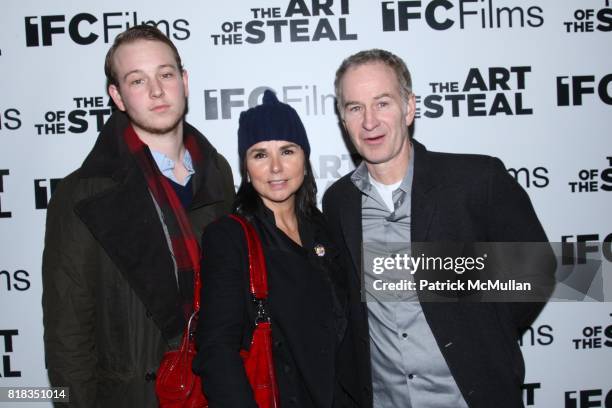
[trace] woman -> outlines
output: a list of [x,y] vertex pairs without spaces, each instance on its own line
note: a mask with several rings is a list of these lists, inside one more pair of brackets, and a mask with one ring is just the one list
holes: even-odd
[[[268,90],[264,93],[263,104],[242,112],[239,123],[238,140],[242,179],[234,208],[236,213],[244,216],[255,226],[262,244],[268,275],[268,311],[271,319],[273,346],[273,359],[282,407],[332,407],[336,385],[334,365],[336,347],[344,333],[345,321],[340,298],[332,282],[342,276],[337,267],[337,254],[326,233],[324,220],[316,205],[316,186],[309,160],[310,148],[303,124],[293,108],[278,101],[274,93]],[[247,249],[244,233],[238,222],[227,216],[209,225],[202,236],[202,301],[197,334],[198,354],[193,368],[202,378],[203,388],[211,407],[256,407],[239,352],[241,348],[248,349],[254,327],[255,313],[250,294]]]

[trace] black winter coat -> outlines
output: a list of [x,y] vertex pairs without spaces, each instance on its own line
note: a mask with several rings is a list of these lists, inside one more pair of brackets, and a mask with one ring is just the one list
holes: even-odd
[[[525,191],[506,171],[499,159],[487,156],[428,152],[421,143],[414,141],[414,175],[412,188],[411,243],[438,242],[546,242],[547,238]],[[436,341],[469,408],[514,408],[523,406],[521,392],[525,369],[518,339],[544,306],[543,302],[492,303],[472,302],[424,302],[419,292],[422,309]],[[349,315],[346,338],[339,353],[338,376],[343,387],[353,398],[353,406],[368,408],[372,406],[372,389],[368,316],[366,304],[361,301],[362,234],[361,221],[361,193],[350,179],[352,173],[343,177],[328,189],[324,195],[323,206],[333,239],[344,244],[339,248],[348,271]],[[553,290],[555,261],[549,246],[537,246],[536,251],[539,258],[534,264],[543,267],[538,271],[544,290]]]
[[[269,291],[268,308],[271,318],[274,363],[279,387],[281,407],[332,407],[336,384],[335,363],[336,349],[344,332],[345,324],[343,294],[336,292],[335,286],[347,286],[336,281],[345,275],[338,269],[336,248],[329,239],[322,215],[318,212],[311,219],[298,219],[302,248],[275,226],[274,214],[262,205],[254,218],[253,223],[260,237],[267,266]],[[203,387],[211,408],[221,407],[256,408],[239,353],[240,348],[248,348],[254,327],[255,312],[251,301],[246,241],[242,228],[235,220],[225,217],[207,226],[202,239],[203,250],[202,271],[202,304],[197,337],[198,353],[193,370],[201,375]],[[317,256],[314,246],[322,246],[326,252],[323,256]]]
[[[155,372],[163,354],[169,347],[168,343],[180,336],[184,323],[174,271],[174,263],[157,209],[142,173],[123,142],[123,132],[129,122],[123,112],[115,112],[105,125],[93,149],[81,167],[62,181],[53,195],[48,208],[42,271],[45,357],[51,385],[70,387],[70,407],[157,407],[154,389]],[[234,195],[233,181],[230,167],[226,161],[197,130],[185,123],[185,131],[196,135],[204,157],[202,165],[193,176],[194,198],[188,214],[194,232],[198,237],[206,224],[229,211]]]

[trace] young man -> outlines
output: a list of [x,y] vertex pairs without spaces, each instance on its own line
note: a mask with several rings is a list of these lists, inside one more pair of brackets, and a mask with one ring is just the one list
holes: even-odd
[[[344,404],[365,407],[522,407],[521,390],[524,374],[523,361],[517,340],[542,308],[544,302],[504,303],[480,303],[445,297],[446,302],[427,302],[424,291],[418,290],[393,301],[374,295],[372,268],[366,263],[372,259],[371,251],[389,248],[388,258],[399,248],[409,253],[415,243],[536,242],[547,240],[525,191],[508,175],[500,160],[487,156],[447,154],[431,152],[410,137],[409,129],[415,118],[415,99],[407,66],[398,56],[383,50],[361,51],[346,59],[338,69],[335,82],[338,109],[344,126],[363,161],[354,171],[339,180],[325,192],[323,207],[336,241],[344,246],[350,304],[349,324],[338,367],[340,380],[353,402]],[[546,250],[542,265],[545,284],[550,284],[553,261]],[[417,283],[428,276],[423,272],[413,277]]]
[[157,405],[154,389],[155,373],[164,352],[177,345],[192,307],[194,270],[199,267],[199,238],[205,225],[229,211],[234,197],[233,179],[229,165],[202,134],[184,121],[188,94],[188,78],[174,44],[154,26],[135,26],[117,36],[106,57],[105,68],[109,93],[118,109],[104,126],[92,150],[80,168],[62,181],[51,199],[48,210],[42,273],[43,285],[44,338],[47,366],[51,385],[70,387],[70,407],[149,407]]

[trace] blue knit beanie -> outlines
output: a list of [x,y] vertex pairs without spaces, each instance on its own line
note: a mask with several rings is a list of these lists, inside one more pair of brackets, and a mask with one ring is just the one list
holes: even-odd
[[290,105],[280,102],[273,91],[268,89],[264,92],[262,104],[254,107],[242,112],[239,119],[238,138],[238,148],[240,160],[244,161],[246,151],[253,145],[262,141],[279,140],[285,140],[299,145],[303,150],[306,158],[309,158],[310,152],[310,147],[305,129],[297,113]]

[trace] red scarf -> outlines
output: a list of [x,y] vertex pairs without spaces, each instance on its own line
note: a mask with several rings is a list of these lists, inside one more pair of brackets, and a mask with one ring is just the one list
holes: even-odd
[[[182,301],[184,313],[187,319],[193,310],[193,287],[194,271],[200,269],[200,249],[198,240],[195,236],[185,210],[180,200],[170,182],[159,170],[147,145],[142,142],[135,132],[132,126],[128,126],[124,135],[126,143],[130,152],[137,162],[145,177],[148,187],[163,215],[163,221],[167,228],[177,269],[178,288]],[[202,160],[195,136],[187,134],[184,139],[184,143],[194,162],[194,168],[197,168],[197,163]]]

